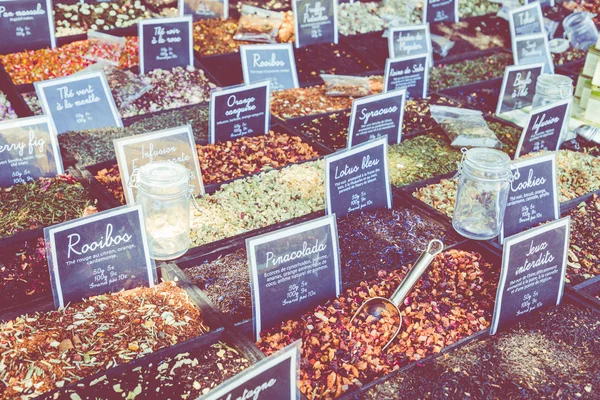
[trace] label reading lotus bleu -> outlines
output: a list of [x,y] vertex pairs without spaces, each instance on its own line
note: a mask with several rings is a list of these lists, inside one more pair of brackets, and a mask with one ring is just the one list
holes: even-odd
[[255,338],[259,340],[261,331],[279,325],[282,321],[299,315],[339,295],[341,290],[341,278],[337,229],[335,215],[330,215],[246,240],[246,246],[251,278],[254,328]]
[[499,101],[497,106],[496,113],[497,114],[519,109],[532,105],[536,87],[537,79],[541,74],[543,69],[544,63],[539,63],[523,66],[510,66],[506,67],[499,97]]
[[177,18],[167,18],[143,20],[138,22],[138,26],[140,63],[139,68],[142,75],[157,69],[171,70],[176,67],[185,67],[194,65],[193,53],[192,22],[192,16],[185,16]]
[[499,238],[501,244],[505,238],[517,234],[542,223],[560,218],[557,181],[556,152],[539,156],[514,161],[511,165],[514,179],[511,183],[502,230]]
[[337,0],[292,0],[292,5],[294,17],[295,31],[295,44],[297,48],[319,43],[338,43],[337,10]]
[[545,29],[544,30],[543,14],[539,2],[536,2],[517,8],[509,10],[509,25],[512,38],[516,37],[533,34],[543,33]]
[[505,239],[503,251],[501,275],[497,291],[494,313],[490,331],[492,335],[501,330],[530,315],[530,313],[560,304],[563,294],[565,274],[570,233],[570,216],[529,230]]
[[0,180],[0,187],[7,187],[36,180],[42,177],[52,177],[64,173],[60,151],[56,135],[47,116],[37,116],[0,122]]
[[101,71],[50,80],[35,83],[35,89],[42,106],[45,115],[49,115],[57,133],[60,134],[71,131],[79,131],[107,127],[123,127],[122,122],[104,73]]
[[227,19],[229,15],[229,0],[178,0],[178,8],[180,16],[191,15],[194,21],[205,19],[213,19],[218,18]]
[[326,177],[325,181],[326,195],[326,211],[328,215],[333,214],[342,217],[354,211],[369,210],[392,207],[391,191],[387,158],[387,137],[383,136],[376,139],[326,157]]
[[267,133],[269,129],[270,117],[270,80],[252,84],[237,86],[220,91],[211,92],[210,109],[210,143],[222,142],[236,139],[245,136],[255,136]]
[[296,88],[300,87],[299,86],[293,48],[292,44],[262,44],[260,45],[244,45],[240,46],[240,51],[242,63],[242,69],[245,84],[250,84],[270,79],[272,91]]
[[521,136],[515,156],[515,158],[534,152],[545,150],[556,151],[560,144],[560,136],[565,124],[568,123],[566,116],[571,99],[557,102],[531,111],[526,125]]
[[356,99],[353,101],[348,132],[348,140],[347,147],[350,148],[354,146],[379,137],[387,135],[389,144],[395,144],[400,143],[401,139],[404,113],[404,106],[406,98],[406,90],[397,90],[395,91]]
[[458,4],[458,0],[426,0],[426,6],[423,10],[423,21],[430,23],[435,23],[450,22],[455,23],[459,21]]
[[195,188],[195,195],[204,195],[204,189],[198,155],[191,126],[187,125],[179,127],[113,140],[122,184],[127,204],[135,204],[136,192],[129,184],[134,171],[146,164],[157,161],[170,161],[184,165],[192,174],[191,181]]
[[141,205],[131,207],[121,207],[57,225],[44,228],[45,241],[51,245],[46,249],[48,259],[55,307],[61,307],[88,297],[143,286],[153,286],[156,282],[156,269],[150,257]]
[[3,38],[0,41],[0,54],[16,53],[26,50],[34,50],[56,46],[52,4],[51,0],[0,0],[0,36]]
[[431,53],[431,42],[429,24],[422,24],[418,25],[413,25],[391,28],[388,38],[388,47],[390,58],[395,58],[405,56],[423,55]]
[[554,74],[554,66],[550,51],[549,49],[547,37],[545,33],[536,34],[512,38],[512,48],[515,65],[526,65],[542,63],[544,64],[544,73]]
[[216,387],[200,398],[200,400],[255,400],[259,399],[296,400],[300,398],[299,392],[296,382],[299,375],[299,364],[301,344],[301,340],[297,340],[276,353],[260,361]]
[[407,95],[407,99],[417,99],[426,97],[428,88],[429,62],[429,54],[425,55],[405,56],[392,59],[387,58],[384,79],[384,92],[389,92],[401,89],[406,89]]

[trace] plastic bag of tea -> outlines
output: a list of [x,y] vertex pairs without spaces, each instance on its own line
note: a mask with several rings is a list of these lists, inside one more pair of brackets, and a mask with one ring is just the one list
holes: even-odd
[[431,115],[444,131],[448,137],[453,147],[482,147],[501,148],[502,144],[498,139],[496,135],[488,126],[481,111],[452,107],[433,105],[430,108]]
[[137,75],[130,71],[113,67],[105,68],[105,73],[115,101],[118,107],[125,107],[141,97],[154,88],[146,79]]
[[123,37],[119,37],[95,31],[88,31],[88,37],[89,47],[84,57],[86,59],[95,62],[105,62],[111,65],[119,65],[119,61],[122,53],[126,46],[126,39]]
[[338,75],[321,74],[321,77],[325,83],[326,87],[326,95],[334,97],[361,97],[373,94],[371,87],[371,83],[368,77],[362,77]]
[[238,29],[233,38],[236,40],[265,43],[277,43],[278,33],[284,19],[284,14],[280,12],[276,12],[255,7],[242,4],[241,15],[238,24]]
[[433,50],[436,54],[438,54],[442,57],[446,57],[455,44],[456,43],[442,36],[431,34],[431,39]]

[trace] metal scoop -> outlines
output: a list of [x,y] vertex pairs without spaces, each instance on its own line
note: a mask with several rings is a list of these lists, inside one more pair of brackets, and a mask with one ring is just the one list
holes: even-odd
[[382,312],[386,310],[393,315],[398,315],[398,324],[394,334],[383,348],[384,351],[399,333],[402,325],[402,316],[398,307],[402,304],[407,295],[431,263],[436,255],[442,251],[444,246],[440,240],[435,239],[430,241],[426,249],[419,258],[389,299],[381,297],[373,297],[364,302],[355,313],[350,322],[351,325],[356,317],[366,308],[368,315],[381,320]]

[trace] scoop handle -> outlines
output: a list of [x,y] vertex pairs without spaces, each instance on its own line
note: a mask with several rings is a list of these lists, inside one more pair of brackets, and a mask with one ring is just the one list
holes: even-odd
[[425,251],[420,256],[398,287],[390,297],[389,299],[397,308],[401,305],[408,294],[420,278],[436,256],[438,254],[443,250],[444,246],[440,240],[435,239],[430,241]]

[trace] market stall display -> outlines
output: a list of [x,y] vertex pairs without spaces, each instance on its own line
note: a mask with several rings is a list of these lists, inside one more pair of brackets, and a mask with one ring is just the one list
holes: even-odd
[[[0,398],[90,399],[95,398],[196,398],[234,384],[258,363],[297,342],[298,378],[291,363],[285,380],[271,374],[255,392],[230,393],[231,397],[269,396],[267,391],[285,381],[307,399],[429,397],[596,397],[597,314],[600,309],[599,258],[600,133],[594,109],[598,102],[597,17],[598,1],[540,4],[556,73],[567,77],[556,97],[556,86],[536,77],[541,67],[512,68],[502,89],[504,70],[521,60],[514,60],[507,10],[516,5],[488,0],[457,0],[458,22],[434,22],[445,14],[430,1],[427,8],[433,58],[431,66],[395,63],[386,71],[389,28],[421,23],[427,3],[402,0],[337,3],[337,34],[327,27],[334,17],[329,1],[297,3],[300,29],[296,30],[291,0],[230,1],[227,19],[202,17],[205,4],[194,0],[112,0],[99,2],[60,0],[53,1],[56,47],[22,52],[25,43],[0,56],[0,177],[10,184],[22,181],[21,157],[43,166],[32,158],[32,146],[39,144],[35,129],[17,131],[12,120],[42,114],[67,115],[54,152],[61,155],[64,174],[0,188],[0,353]],[[511,190],[509,159],[556,144],[558,205],[546,214],[569,224],[570,238],[550,224],[508,243],[506,250],[523,242],[535,254],[560,236],[566,259],[536,261],[503,262],[503,245],[490,235],[468,236],[493,218],[496,229],[502,221],[504,192]],[[423,251],[436,238],[446,244],[399,306],[400,314],[368,310],[352,325],[351,317],[370,297],[390,297]],[[182,2],[194,13],[185,67],[149,68],[180,54],[170,41],[177,32],[149,31],[143,44],[138,42],[138,22],[152,18],[176,17]],[[114,125],[88,130],[107,113],[85,108],[99,102],[99,86],[78,86],[85,78],[72,80],[41,107],[36,91],[39,82],[102,70],[109,86],[101,88]],[[516,295],[496,299],[508,267],[526,270],[534,299]],[[572,92],[575,98],[562,136],[558,120],[538,107]],[[128,271],[139,267],[127,256],[138,243],[144,244],[145,271],[139,287],[122,292]],[[143,201],[126,206],[119,167],[132,163],[128,183]],[[518,325],[494,332],[512,300],[521,308]],[[179,127],[185,135],[139,136],[117,158],[121,139]],[[114,218],[122,212],[135,216],[136,245]],[[549,308],[533,291],[559,293],[563,304]],[[397,45],[409,53],[422,48],[417,36]],[[149,57],[148,44],[157,45],[155,59],[138,68],[139,53]],[[23,35],[33,28],[32,43],[51,34],[23,24]],[[533,192],[541,181],[537,173],[520,182]],[[384,93],[384,76],[406,92]],[[85,299],[53,310],[66,294]],[[566,272],[536,283],[533,277],[551,270]],[[181,165],[201,171],[204,191],[196,190],[200,182]],[[285,85],[259,83],[261,77],[287,80]],[[178,251],[159,251],[174,236]],[[74,294],[105,286],[96,297]],[[262,88],[230,86],[243,84],[244,75]],[[547,162],[538,164],[544,178],[552,174]],[[416,93],[422,82],[427,75],[429,91]],[[383,131],[392,140],[371,143]],[[241,45],[257,45],[242,58]],[[586,29],[587,37],[577,34],[576,24]],[[352,119],[351,149],[346,149]],[[374,198],[367,185],[379,186]],[[461,223],[451,224],[454,214],[461,216]],[[533,115],[522,138],[527,115]],[[502,90],[501,112],[495,115]]]

